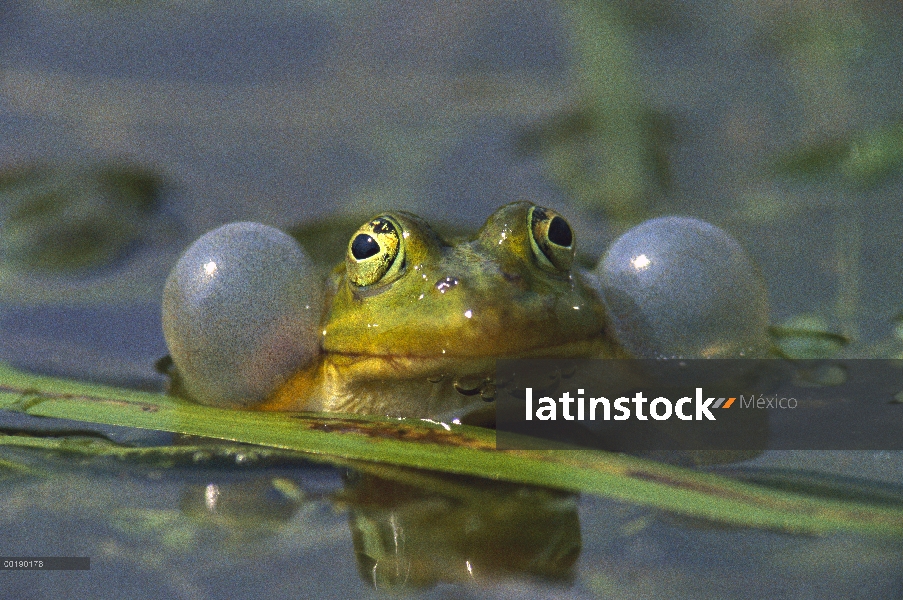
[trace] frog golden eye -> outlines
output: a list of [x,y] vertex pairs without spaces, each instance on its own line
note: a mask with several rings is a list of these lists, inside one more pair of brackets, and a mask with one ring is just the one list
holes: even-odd
[[346,271],[349,279],[353,284],[361,287],[372,285],[381,281],[391,281],[394,275],[400,272],[404,262],[402,240],[399,232],[401,228],[387,217],[378,217],[360,228],[350,240],[346,260]]
[[531,233],[531,246],[540,265],[550,270],[561,271],[569,271],[573,262],[574,252],[574,237],[570,226],[565,219],[550,209],[535,206],[530,209],[528,216],[528,223]]

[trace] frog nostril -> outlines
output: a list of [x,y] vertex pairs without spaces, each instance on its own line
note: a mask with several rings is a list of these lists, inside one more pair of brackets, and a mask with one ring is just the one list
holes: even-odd
[[380,246],[371,236],[361,233],[356,236],[351,245],[351,252],[356,260],[364,260],[377,254],[380,250]]
[[568,224],[563,218],[556,216],[552,220],[549,226],[548,233],[548,239],[555,244],[564,247],[570,247],[573,240],[572,230]]

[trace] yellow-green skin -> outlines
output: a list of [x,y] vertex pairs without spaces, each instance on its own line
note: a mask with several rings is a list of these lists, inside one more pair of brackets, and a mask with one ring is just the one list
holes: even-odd
[[[400,228],[403,261],[390,281],[360,287],[349,280],[346,263],[335,268],[329,279],[321,331],[321,354],[278,389],[260,409],[360,412],[410,417],[431,417],[460,414],[487,404],[492,395],[492,379],[497,358],[534,357],[609,357],[623,355],[610,335],[606,311],[597,294],[576,270],[553,270],[538,257],[528,218],[532,203],[518,202],[504,206],[491,216],[473,239],[451,244],[440,238],[422,219],[405,212],[387,214]],[[436,285],[455,280],[455,285]]]

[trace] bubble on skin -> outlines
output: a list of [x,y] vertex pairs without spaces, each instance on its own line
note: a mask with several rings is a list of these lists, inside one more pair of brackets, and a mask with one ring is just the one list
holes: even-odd
[[[460,282],[454,277],[445,277],[436,282],[435,287],[439,292],[443,294],[455,286]],[[426,279],[426,275],[423,275],[424,279]]]
[[645,358],[729,358],[762,354],[767,348],[768,304],[766,287],[758,271],[739,243],[721,229],[698,219],[678,217],[665,217],[648,221],[630,230],[614,242],[597,267],[598,284],[614,325],[617,338],[633,355]]
[[257,223],[242,222],[226,225],[207,233],[192,244],[179,260],[167,279],[163,299],[163,328],[168,347],[189,394],[200,403],[224,406],[249,406],[262,401],[296,370],[313,359],[319,350],[319,323],[322,287],[314,274],[313,265],[293,238],[277,229]]

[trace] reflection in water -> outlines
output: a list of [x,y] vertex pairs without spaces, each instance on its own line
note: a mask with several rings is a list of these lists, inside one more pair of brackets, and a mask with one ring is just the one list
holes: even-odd
[[354,474],[349,479],[344,497],[350,504],[349,519],[360,575],[376,588],[432,586],[441,582],[484,582],[517,576],[567,582],[574,578],[574,565],[581,549],[581,540],[576,495],[540,488],[459,477],[429,475],[430,487],[419,487],[403,481],[393,481],[369,474]]
[[190,485],[185,487],[180,505],[183,514],[208,530],[228,534],[220,542],[230,549],[235,549],[247,543],[265,540],[278,532],[298,511],[305,499],[303,491],[290,479],[279,477],[262,477],[245,481],[225,483],[211,482],[204,485]]
[[[515,578],[532,578],[567,584],[575,578],[574,566],[582,548],[576,495],[553,490],[465,477],[379,467],[368,467],[369,472],[350,471],[345,478],[345,489],[326,497],[334,507],[347,508],[355,556],[361,577],[375,588],[426,588],[441,583],[482,583]],[[225,550],[249,549],[246,544],[262,543],[278,534],[306,503],[317,499],[306,496],[291,479],[266,477],[237,483],[212,482],[188,486],[182,494],[181,512],[206,529],[228,534],[218,545]]]

